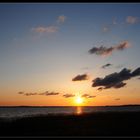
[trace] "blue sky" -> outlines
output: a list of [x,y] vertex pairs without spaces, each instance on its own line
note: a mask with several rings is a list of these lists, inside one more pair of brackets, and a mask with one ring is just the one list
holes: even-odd
[[[8,97],[17,96],[17,92],[23,90],[26,92],[38,92],[46,90],[69,92],[87,92],[98,94],[95,88],[91,87],[92,80],[97,77],[103,77],[114,72],[118,72],[124,68],[128,68],[134,70],[140,66],[139,55],[140,49],[139,45],[140,27],[140,4],[107,4],[101,3],[103,4],[0,4],[0,17],[1,21],[0,24],[0,65],[1,89],[0,95]],[[88,53],[89,50],[94,47],[99,47],[102,45],[108,48],[119,44],[125,41],[131,46],[122,51],[113,51],[112,54],[104,57]],[[75,75],[86,73],[91,77],[89,81],[83,81],[79,83],[70,81]],[[106,69],[101,69],[101,66],[108,63],[114,64],[112,66]],[[140,90],[138,86],[134,87],[139,91]],[[121,68],[116,67],[121,65]],[[136,80],[137,84],[140,81]],[[117,92],[114,90],[110,92]]]

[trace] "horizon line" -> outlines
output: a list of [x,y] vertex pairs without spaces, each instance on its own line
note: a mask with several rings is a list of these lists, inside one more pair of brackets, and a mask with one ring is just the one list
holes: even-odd
[[46,105],[42,106],[28,105],[0,105],[0,107],[115,107],[119,106],[117,107],[122,106],[140,106],[140,104],[125,104],[121,105],[109,105],[95,106],[67,106],[69,105],[65,106],[44,106]]

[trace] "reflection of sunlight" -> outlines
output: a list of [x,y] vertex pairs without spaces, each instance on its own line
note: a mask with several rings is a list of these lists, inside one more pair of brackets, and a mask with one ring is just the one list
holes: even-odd
[[82,107],[81,106],[77,106],[76,110],[76,114],[80,115],[81,113],[82,115]]

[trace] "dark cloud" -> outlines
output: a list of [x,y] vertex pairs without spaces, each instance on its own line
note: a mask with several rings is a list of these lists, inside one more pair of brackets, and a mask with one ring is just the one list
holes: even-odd
[[83,94],[82,97],[87,98],[93,98],[97,96],[92,96],[88,94]]
[[98,47],[94,47],[88,51],[90,54],[94,54],[98,55],[103,56],[111,55],[113,51],[115,51],[120,50],[120,51],[124,50],[124,49],[129,47],[130,46],[128,41],[125,41],[115,46],[108,47],[101,45],[101,46],[97,48]]
[[103,46],[98,47],[100,48],[94,47],[91,49],[89,51],[90,54],[102,55],[106,55],[104,56],[111,54],[114,49],[113,47],[106,48],[106,47],[102,45]]
[[132,72],[132,76],[136,76],[140,75],[140,68],[138,68]]
[[88,94],[83,94],[82,97],[88,97],[90,95]]
[[77,81],[88,80],[89,78],[90,77],[86,74],[82,74],[84,75],[78,75],[71,80],[73,81]]
[[37,93],[24,93],[25,96],[28,96],[37,95]]
[[103,87],[100,87],[96,90],[102,91],[103,89]]
[[18,92],[18,94],[24,94],[24,92]]
[[73,94],[64,94],[63,97],[68,98],[76,96]]
[[89,95],[88,98],[95,98],[97,96],[93,96]]
[[39,95],[49,96],[52,95],[57,95],[61,93],[55,92],[51,92],[45,91],[47,92],[39,93],[30,93],[18,92],[18,94],[21,94],[26,96]]
[[58,95],[60,93],[56,92],[46,92],[45,95],[47,96],[54,95]]
[[120,100],[120,98],[116,98],[115,100]]
[[110,88],[114,88],[118,89],[116,88],[121,88],[125,86],[127,84],[123,82],[126,80],[128,80],[136,76],[139,76],[140,74],[140,68],[138,68],[132,72],[131,71],[131,70],[125,68],[118,73],[116,72],[108,75],[103,78],[99,78],[99,77],[94,79],[92,82],[93,82],[92,87],[99,87],[98,90],[106,89]]
[[100,68],[104,68],[103,69],[112,65],[113,64],[108,63],[104,65]]

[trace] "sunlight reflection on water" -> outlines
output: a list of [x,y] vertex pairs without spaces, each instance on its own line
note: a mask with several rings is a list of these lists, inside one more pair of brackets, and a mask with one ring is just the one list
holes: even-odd
[[82,114],[82,107],[81,106],[77,106],[76,111],[77,116],[78,115]]

